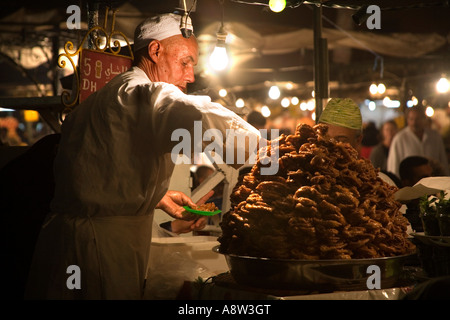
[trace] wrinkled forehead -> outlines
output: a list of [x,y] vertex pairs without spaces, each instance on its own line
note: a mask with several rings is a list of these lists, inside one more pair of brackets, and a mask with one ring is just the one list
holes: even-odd
[[170,37],[161,41],[161,44],[165,46],[172,55],[176,56],[179,58],[190,58],[195,63],[197,64],[199,51],[198,44],[196,39],[193,35],[189,38],[185,38],[179,34],[174,36]]
[[333,138],[338,141],[342,142],[346,142],[350,143],[355,149],[358,145],[358,140],[362,133],[360,130],[353,129],[335,125],[332,125],[328,124],[328,131],[327,133],[329,137]]
[[329,129],[328,128],[328,133],[330,137],[340,136],[350,138],[348,139],[353,139],[361,135],[361,130],[358,130],[345,127],[331,124],[327,124]]

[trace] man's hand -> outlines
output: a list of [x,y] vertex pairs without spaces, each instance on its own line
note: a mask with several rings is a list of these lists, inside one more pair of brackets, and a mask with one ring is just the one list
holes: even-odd
[[171,227],[172,231],[173,232],[177,234],[186,233],[193,231],[198,231],[203,229],[206,225],[208,217],[204,216],[196,220],[191,220],[189,221],[177,219],[172,221],[171,223]]
[[[182,207],[185,206],[196,207],[192,200],[187,195],[182,192],[169,190],[160,201],[157,205],[156,208],[164,211],[172,217],[176,219],[183,219],[182,213],[186,210]],[[204,204],[213,194],[214,192],[212,189],[198,201],[197,204],[198,205]]]

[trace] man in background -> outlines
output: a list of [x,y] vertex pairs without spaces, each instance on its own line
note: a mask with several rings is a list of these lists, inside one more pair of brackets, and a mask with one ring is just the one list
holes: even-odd
[[387,161],[387,170],[395,174],[400,177],[399,167],[402,160],[410,156],[420,156],[436,160],[442,167],[444,175],[449,175],[449,167],[448,160],[442,136],[435,130],[429,127],[423,106],[415,106],[407,109],[406,118],[407,126],[400,130],[393,139],[391,144]]
[[[411,156],[402,160],[399,166],[399,170],[400,178],[402,183],[402,187],[412,187],[419,181],[423,178],[430,177],[433,175],[433,170],[428,159],[424,157],[420,156]],[[406,208],[405,216],[409,221],[413,230],[417,232],[423,232],[423,226],[420,217],[419,198],[408,201],[406,204],[407,210]]]
[[[319,118],[319,123],[323,123],[328,125],[328,135],[338,141],[348,143],[360,153],[363,134],[362,116],[358,105],[351,98],[333,98],[330,99]],[[391,185],[398,186],[396,182],[383,172],[379,172],[379,177]]]

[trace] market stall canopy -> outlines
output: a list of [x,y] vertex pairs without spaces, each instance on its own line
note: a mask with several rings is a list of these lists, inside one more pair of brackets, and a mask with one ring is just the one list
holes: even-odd
[[[346,47],[354,49],[369,50],[383,55],[396,57],[411,58],[420,57],[443,47],[447,42],[447,38],[437,33],[420,34],[410,33],[375,34],[372,32],[342,31],[323,27],[322,36],[328,40],[328,48],[332,50],[338,47]],[[265,55],[277,55],[290,53],[298,51],[302,49],[314,50],[313,37],[313,30],[304,28],[298,30],[275,34],[263,35],[254,30],[242,23],[236,22],[225,23],[225,28],[233,37],[232,47],[237,53],[250,51]],[[219,23],[214,23],[201,30],[199,37],[199,42],[214,45],[215,41],[215,34],[219,27]]]
[[[383,56],[386,69],[400,78],[406,75],[434,73],[442,68],[450,37],[448,18],[450,11],[446,1],[395,1],[398,10],[387,10],[393,5],[390,1],[321,1],[324,7],[322,37],[327,39],[330,52],[330,81],[338,81],[343,85],[351,81],[360,82],[370,81],[370,71],[377,56]],[[235,1],[225,1],[224,27],[233,40],[230,46],[235,59],[236,73],[240,73],[239,77],[235,75],[226,80],[234,85],[254,85],[276,77],[280,81],[306,82],[313,80],[312,66],[313,36],[313,15],[308,1],[293,8],[287,8],[280,14],[271,13],[266,6],[250,5],[250,2],[262,4],[268,1]],[[0,51],[2,66],[8,65],[0,78],[0,96],[16,90],[25,73],[28,82],[39,82],[41,94],[54,84],[51,74],[58,71],[51,70],[55,65],[54,51],[66,41],[80,39],[80,30],[68,30],[66,24],[68,16],[66,9],[72,3],[68,0],[37,3],[25,0],[12,4],[2,4],[2,13],[0,17]],[[118,10],[116,18],[116,29],[121,30],[132,40],[135,26],[144,18],[157,13],[174,11],[180,1],[131,1],[96,1],[101,4],[113,4]],[[199,0],[192,15],[195,32],[200,42],[201,59],[205,59],[214,46],[220,21],[219,1],[205,1]],[[359,6],[376,3],[382,10],[382,30],[369,30],[364,26],[355,26],[351,17]],[[87,30],[86,2],[81,1],[83,17],[81,33]],[[13,75],[10,71],[13,64],[21,71]],[[203,71],[199,63],[198,74]],[[198,86],[203,86],[200,80]]]

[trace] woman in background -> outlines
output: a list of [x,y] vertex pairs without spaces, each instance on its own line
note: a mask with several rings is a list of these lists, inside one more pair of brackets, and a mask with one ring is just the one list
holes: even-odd
[[398,126],[394,120],[390,120],[385,122],[382,126],[380,131],[381,139],[380,143],[377,144],[372,150],[369,158],[375,168],[379,168],[382,172],[387,170],[387,158],[389,153],[389,149],[391,144],[394,137],[398,131]]

